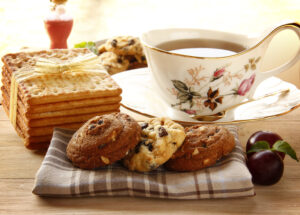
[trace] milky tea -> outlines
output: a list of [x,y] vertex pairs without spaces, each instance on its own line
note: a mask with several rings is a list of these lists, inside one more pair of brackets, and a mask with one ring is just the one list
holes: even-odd
[[221,57],[233,55],[239,52],[246,50],[247,48],[239,44],[225,41],[218,40],[202,39],[181,39],[179,40],[175,40],[162,43],[156,46],[156,47],[166,51],[193,56],[202,57]]

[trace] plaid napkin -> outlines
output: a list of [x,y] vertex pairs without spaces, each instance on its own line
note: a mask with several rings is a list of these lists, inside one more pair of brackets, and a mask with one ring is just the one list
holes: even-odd
[[140,173],[128,171],[119,163],[92,171],[75,168],[68,159],[66,155],[66,147],[74,131],[62,129],[55,129],[51,143],[43,162],[37,173],[33,193],[42,196],[64,197],[95,196],[134,196],[173,199],[196,199],[219,198],[226,198],[252,196],[255,194],[250,174],[245,164],[245,157],[241,146],[237,137],[237,128],[229,125],[228,129],[235,135],[236,146],[233,152],[213,166],[199,171],[191,172],[172,172],[166,170],[162,167],[154,171],[147,173]]

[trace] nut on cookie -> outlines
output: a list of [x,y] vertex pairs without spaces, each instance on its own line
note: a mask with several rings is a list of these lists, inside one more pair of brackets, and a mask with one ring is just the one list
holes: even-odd
[[132,149],[136,146],[140,139],[141,133],[141,129],[138,123],[132,118],[129,115],[121,113],[115,113],[95,117],[86,122],[72,137],[67,147],[67,156],[72,162],[76,166],[83,169],[93,169],[111,164],[121,159]]
[[224,156],[228,154],[233,150],[235,146],[235,142],[234,137],[225,127],[212,125],[199,125],[185,128],[186,137],[182,145],[174,154],[171,158],[165,165],[169,170],[182,171],[190,171],[199,170],[210,166],[216,163],[220,159]]

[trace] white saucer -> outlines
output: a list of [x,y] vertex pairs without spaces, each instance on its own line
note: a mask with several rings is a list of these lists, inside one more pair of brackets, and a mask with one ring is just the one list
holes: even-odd
[[185,113],[177,110],[168,105],[153,88],[151,84],[151,75],[148,68],[143,68],[141,69],[129,70],[112,76],[114,80],[118,83],[123,90],[122,97],[122,105],[126,108],[137,113],[147,116],[154,117],[160,117],[164,116],[185,124],[213,123],[220,124],[229,124],[238,122],[242,122],[268,118],[282,115],[287,113],[300,106],[300,91],[292,84],[285,82],[278,78],[272,77],[262,82],[257,88],[254,94],[254,99],[270,93],[286,89],[290,89],[289,93],[282,95],[278,94],[276,95],[241,105],[233,109],[227,111],[223,118],[212,122],[195,120]]

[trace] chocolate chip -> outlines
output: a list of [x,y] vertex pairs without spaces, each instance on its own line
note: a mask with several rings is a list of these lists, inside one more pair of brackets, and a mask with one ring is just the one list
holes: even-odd
[[90,124],[92,125],[89,125],[88,129],[91,130],[96,127],[95,124]]
[[214,134],[207,134],[207,138],[211,137],[209,136],[214,136]]
[[117,46],[117,40],[115,39],[113,39],[111,43],[112,47],[116,48]]
[[173,145],[176,145],[178,143],[174,142],[173,141]]
[[136,144],[135,151],[136,154],[139,153],[140,149],[140,145],[138,144],[137,146]]
[[132,121],[130,117],[128,117],[125,119],[129,122],[131,122]]
[[128,45],[134,45],[135,44],[135,40],[133,39],[132,39],[128,41]]
[[159,137],[163,137],[168,135],[168,133],[164,127],[160,127],[159,130]]
[[157,165],[153,164],[150,165],[150,170],[153,170],[157,168]]
[[145,55],[144,57],[143,55],[141,58],[142,61],[145,61],[146,59]]
[[141,140],[136,146],[135,149],[135,153],[139,153],[141,145],[145,145],[145,140]]
[[105,147],[106,145],[107,144],[102,144],[98,146],[98,149],[101,149]]
[[218,133],[220,131],[219,127],[218,129],[217,127],[215,132]]
[[96,123],[99,125],[103,124],[103,119],[101,119]]
[[148,138],[148,135],[143,133],[140,135],[145,138]]
[[122,64],[123,62],[122,58],[120,57],[118,57],[117,60],[118,63]]
[[148,150],[152,152],[153,151],[153,147],[152,143],[148,143],[147,148],[148,146]]
[[141,125],[141,129],[143,129],[147,128],[149,124],[145,122],[146,123],[142,123]]
[[208,148],[207,147],[206,143],[202,143],[202,147],[204,148]]
[[131,57],[128,59],[130,63],[138,62],[137,61],[137,59],[135,57]]

